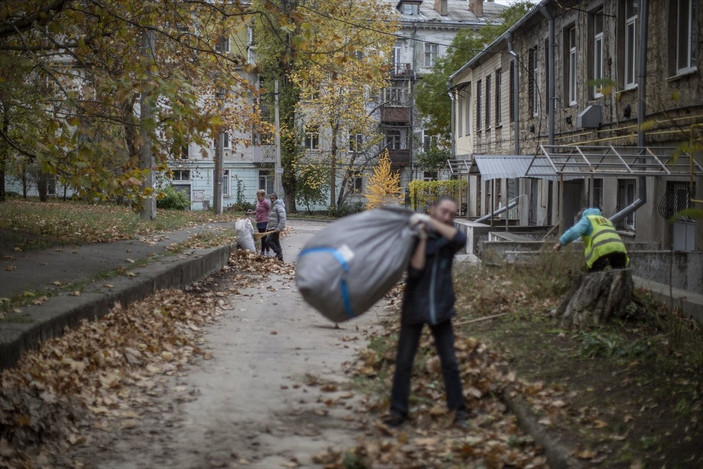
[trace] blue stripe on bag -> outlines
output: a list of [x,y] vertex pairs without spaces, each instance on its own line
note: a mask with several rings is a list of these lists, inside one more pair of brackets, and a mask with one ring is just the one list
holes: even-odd
[[[333,254],[335,258],[339,261],[345,273],[349,273],[349,267],[347,262],[339,250],[329,247],[316,247],[303,250],[299,255],[300,258],[304,255],[320,252],[327,252]],[[341,283],[341,292],[346,315],[350,318],[354,318],[354,314],[349,294],[348,287],[346,280],[342,278]]]

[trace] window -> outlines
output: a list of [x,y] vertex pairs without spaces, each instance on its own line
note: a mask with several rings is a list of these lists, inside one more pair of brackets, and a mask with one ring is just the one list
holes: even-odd
[[268,195],[274,192],[274,177],[273,170],[269,169],[260,169],[258,175],[259,173],[259,180],[258,189],[265,190]]
[[355,171],[348,181],[348,189],[350,194],[362,194],[363,190],[363,176],[361,171]]
[[181,159],[188,159],[189,157],[189,145],[187,144],[185,144],[181,146]]
[[[636,181],[633,179],[618,179],[617,202],[617,212],[632,204],[635,200],[635,187]],[[634,230],[635,226],[635,213],[633,212],[623,219],[620,220],[617,227]]]
[[528,58],[528,94],[530,114],[537,117],[539,104],[538,100],[537,77],[538,77],[537,60],[537,48],[535,47],[529,49]]
[[485,79],[486,94],[485,99],[485,122],[486,128],[490,129],[491,125],[491,83],[491,75],[487,75]]
[[638,6],[636,0],[625,0],[625,32],[624,36],[625,40],[624,49],[624,76],[625,80],[624,85],[626,89],[635,87],[637,83],[637,59],[636,54],[637,50],[638,30]]
[[230,52],[230,38],[228,37],[222,37],[218,39],[218,40],[215,48],[217,52],[224,53]]
[[457,113],[457,134],[462,136],[463,122],[464,108],[468,106],[467,100],[460,91],[456,96],[458,112]]
[[434,66],[438,55],[438,45],[430,43],[425,43],[425,53],[424,66],[430,68]]
[[514,106],[515,100],[514,92],[515,78],[515,70],[511,63],[509,75],[509,119],[511,123],[514,122],[515,118]]
[[601,81],[603,78],[603,53],[604,49],[603,44],[603,9],[600,8],[591,15],[592,31],[592,43],[593,47],[592,54],[593,59],[591,76],[593,81],[595,82],[593,90],[593,97],[602,97],[602,85]]
[[593,180],[593,207],[603,207],[603,179],[598,178]]
[[417,15],[419,11],[419,4],[417,3],[403,3],[402,6],[401,13],[407,15]]
[[408,99],[407,89],[402,86],[392,86],[394,87],[384,88],[384,101],[385,105],[393,107],[403,107],[407,106],[409,101]]
[[399,130],[388,130],[386,134],[386,145],[389,150],[397,150],[401,148],[401,135]]
[[223,172],[222,187],[222,196],[225,197],[229,197],[230,195],[230,170],[224,170]]
[[423,181],[433,181],[437,180],[438,175],[438,171],[423,171]]
[[[229,132],[225,132],[223,133],[224,141],[223,148],[224,150],[231,149],[231,145]],[[213,142],[212,148],[216,150],[217,149],[217,145],[218,139],[214,139]]]
[[479,79],[476,86],[476,122],[477,130],[481,130],[482,128],[481,104],[482,98],[482,83]]
[[190,181],[191,175],[190,170],[172,170],[172,180],[175,181]]
[[502,69],[498,69],[495,73],[495,118],[496,126],[502,125],[502,90]]
[[471,135],[471,98],[470,85],[467,90],[465,101],[465,117],[466,117],[464,125],[465,125],[465,135]]
[[422,130],[423,140],[423,148],[424,152],[428,152],[437,145],[437,138],[438,137],[427,134],[425,129]]
[[676,55],[676,74],[685,73],[694,68],[693,42],[694,10],[694,0],[676,0]]
[[393,65],[395,74],[402,74],[404,71],[400,60],[401,54],[401,48],[399,47],[394,47],[393,52]]
[[305,148],[309,150],[315,150],[319,149],[319,126],[308,126],[305,131],[305,135],[304,142]]
[[576,78],[576,26],[571,26],[565,29],[564,38],[564,42],[567,46],[565,49],[565,71],[566,69],[565,77],[566,81],[565,85],[566,97],[566,101],[570,107],[577,104],[576,85],[577,87]]
[[356,134],[349,134],[349,151],[356,152],[362,151],[364,147],[364,141],[363,134],[358,133]]

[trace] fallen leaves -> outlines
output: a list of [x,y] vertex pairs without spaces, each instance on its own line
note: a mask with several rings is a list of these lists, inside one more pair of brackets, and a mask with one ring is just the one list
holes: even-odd
[[[219,316],[218,296],[208,292],[190,293],[178,290],[167,290],[124,308],[117,304],[112,311],[98,321],[84,321],[77,327],[66,332],[63,337],[46,341],[37,352],[25,354],[16,367],[0,374],[0,438],[3,449],[0,458],[0,467],[19,467],[22,460],[30,461],[40,457],[53,461],[60,459],[62,448],[79,444],[84,440],[74,423],[96,419],[133,419],[138,414],[125,408],[139,409],[139,401],[134,397],[139,389],[155,392],[154,380],[157,375],[171,375],[181,370],[195,355],[212,356],[198,347],[202,326]],[[114,424],[121,427],[135,425],[133,421]]]

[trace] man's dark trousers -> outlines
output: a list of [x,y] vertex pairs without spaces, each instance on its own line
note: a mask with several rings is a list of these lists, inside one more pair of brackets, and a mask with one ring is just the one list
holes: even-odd
[[[407,417],[409,410],[409,404],[410,386],[414,359],[422,332],[423,324],[401,325],[396,360],[395,373],[391,395],[391,412]],[[433,335],[437,352],[440,358],[445,388],[447,407],[451,410],[466,409],[464,398],[462,394],[462,389],[460,373],[454,347],[454,333],[450,319],[439,324],[429,326]]]

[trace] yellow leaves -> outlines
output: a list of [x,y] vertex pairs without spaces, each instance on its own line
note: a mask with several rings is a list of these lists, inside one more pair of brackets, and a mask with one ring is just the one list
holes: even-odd
[[385,150],[380,157],[379,164],[374,168],[374,172],[369,181],[365,195],[367,199],[367,210],[385,205],[402,202],[400,186],[400,174],[391,170],[391,163],[388,150]]

